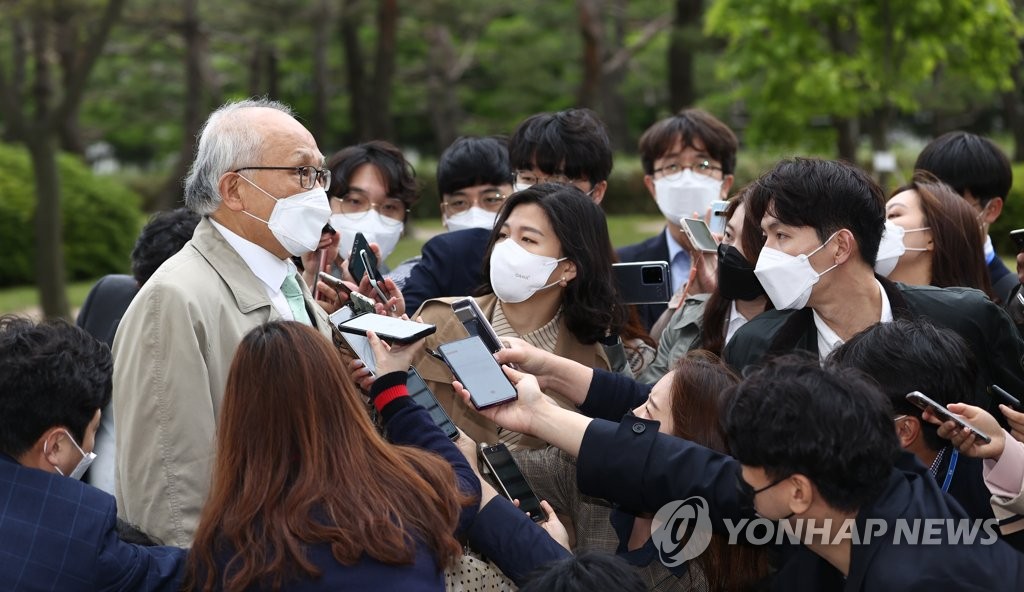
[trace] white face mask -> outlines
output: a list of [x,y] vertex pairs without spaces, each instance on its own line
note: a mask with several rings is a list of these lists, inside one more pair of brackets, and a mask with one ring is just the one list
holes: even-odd
[[246,211],[242,211],[251,217],[267,224],[272,233],[284,248],[293,256],[300,256],[316,250],[323,232],[323,228],[329,219],[331,211],[326,191],[321,186],[284,198],[275,198],[246,177],[239,175],[260,191],[276,202],[269,219],[264,220]]
[[514,183],[513,186],[513,193],[519,192],[527,189],[532,186],[530,185],[522,184],[518,183]]
[[545,283],[559,262],[565,260],[534,254],[529,252],[512,239],[506,239],[494,246],[490,259],[490,281],[492,289],[499,300],[506,303],[518,303],[527,300],[537,292],[557,284],[557,281],[550,284]]
[[[92,452],[86,454],[67,430],[63,430],[71,442],[82,456],[82,457],[74,469],[67,477],[77,480],[80,480],[96,458],[96,454]],[[59,466],[53,465],[57,471],[62,477],[64,475]],[[45,443],[44,444],[44,455],[46,454]]]
[[339,253],[343,258],[347,259],[351,253],[356,233],[362,233],[368,242],[377,244],[380,248],[380,255],[379,259],[382,263],[394,250],[404,230],[404,223],[385,220],[378,212],[372,210],[364,214],[353,215],[347,214],[335,214],[330,216],[330,223],[341,235]]
[[907,251],[927,251],[927,248],[913,248],[905,246],[905,233],[929,230],[929,227],[925,227],[907,230],[893,222],[886,220],[885,229],[881,239],[874,269],[880,275],[888,277],[896,267],[901,256]]
[[808,258],[818,252],[834,238],[835,233],[810,253],[793,256],[778,250],[767,247],[762,249],[755,267],[755,274],[771,300],[776,309],[800,309],[804,308],[812,292],[813,287],[819,280],[821,276],[835,268],[838,263],[818,274],[812,266]]
[[695,173],[688,169],[671,179],[663,178],[654,181],[656,202],[659,208],[667,220],[674,225],[678,225],[681,218],[688,218],[696,213],[702,217],[713,202],[721,197],[722,181]]
[[477,206],[472,206],[470,209],[445,218],[444,222],[449,232],[473,228],[480,228],[489,230],[493,229],[497,214],[496,212],[489,212]]

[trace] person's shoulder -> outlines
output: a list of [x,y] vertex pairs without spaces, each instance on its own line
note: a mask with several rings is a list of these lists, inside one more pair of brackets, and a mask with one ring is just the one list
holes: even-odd
[[663,251],[667,251],[667,243],[665,237],[664,230],[656,235],[637,243],[625,246],[618,249],[618,256],[622,262],[631,262],[644,260],[653,258],[658,259],[656,253]]
[[[973,288],[961,287],[951,287],[941,288],[932,286],[908,285],[897,282],[896,286],[909,305],[917,312],[916,308],[927,307],[936,309],[954,311],[959,310],[963,311],[996,306],[982,291]],[[920,312],[932,312],[931,310]]]
[[9,463],[0,463],[0,480],[13,490],[19,498],[35,500],[35,505],[47,507],[50,514],[61,515],[68,511],[75,512],[77,523],[79,514],[84,519],[92,515],[92,524],[108,516],[113,519],[116,503],[114,497],[99,489],[86,484],[78,480],[48,473],[41,470]]
[[471,228],[447,232],[443,232],[431,238],[425,243],[424,248],[428,245],[435,247],[462,247],[468,244],[486,243],[489,239],[490,235],[490,230],[479,228]]

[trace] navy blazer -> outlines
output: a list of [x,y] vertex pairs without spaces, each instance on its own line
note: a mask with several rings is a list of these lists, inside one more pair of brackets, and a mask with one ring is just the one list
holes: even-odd
[[[664,230],[657,235],[638,243],[620,248],[617,252],[620,262],[659,261],[664,261],[671,264],[666,236]],[[637,310],[648,333],[654,324],[666,309],[668,304],[650,304],[636,305]]]
[[439,234],[426,242],[422,249],[422,258],[412,269],[402,291],[407,311],[411,313],[417,310],[426,301],[433,298],[457,296],[471,296],[481,284],[483,261],[491,231],[486,229],[473,228]]
[[172,547],[145,547],[120,541],[116,531],[116,505],[113,497],[80,481],[32,468],[24,467],[8,456],[0,454],[0,585],[4,590],[27,591],[94,591],[98,590],[175,591],[180,587],[186,553],[183,549]]
[[540,568],[559,560],[570,557],[571,553],[560,545],[528,516],[505,498],[498,496],[481,508],[467,534],[470,545],[495,563],[503,573],[519,586],[524,585],[530,576]]
[[117,274],[111,274],[101,278],[90,290],[77,317],[76,324],[97,339],[112,347],[115,333],[121,319],[138,290],[138,284],[132,276]]
[[1009,300],[1012,292],[1018,283],[1018,276],[1005,266],[998,254],[987,264],[987,268],[990,278],[993,294],[997,297],[1001,299],[1001,303],[1006,304]]
[[[957,503],[946,496],[927,472],[909,453],[903,453],[897,466],[890,472],[882,495],[859,509],[856,519],[858,532],[867,533],[867,520],[884,520],[889,526],[888,536],[873,537],[869,543],[852,547],[848,578],[803,545],[785,544],[777,548],[785,558],[771,585],[776,590],[842,590],[846,591],[913,590],[932,592],[945,589],[1018,592],[1024,579],[1024,556],[998,538],[990,544],[952,544],[944,527],[938,536],[942,544],[924,545],[894,544],[895,518],[963,518],[967,516]],[[752,509],[743,510],[737,486],[739,463],[734,459],[680,438],[657,433],[658,422],[633,417],[618,424],[595,419],[586,430],[577,463],[577,479],[581,492],[615,501],[636,512],[655,512],[668,502],[699,495],[708,501],[711,524],[717,532],[726,533],[724,520],[755,519]],[[978,538],[989,536],[982,531]]]

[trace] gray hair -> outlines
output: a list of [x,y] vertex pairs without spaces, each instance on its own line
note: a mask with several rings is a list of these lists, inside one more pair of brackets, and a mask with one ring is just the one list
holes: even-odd
[[253,108],[273,108],[293,117],[294,113],[288,105],[266,98],[255,98],[224,104],[211,114],[198,134],[198,144],[195,159],[185,179],[184,188],[184,204],[194,212],[201,215],[209,215],[219,207],[221,200],[218,187],[220,178],[224,173],[243,166],[257,165],[262,143],[262,136],[251,123],[239,116],[242,110]]

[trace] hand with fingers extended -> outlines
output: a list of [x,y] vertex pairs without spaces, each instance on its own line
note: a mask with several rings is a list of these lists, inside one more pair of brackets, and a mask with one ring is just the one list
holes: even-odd
[[1006,418],[1010,427],[1010,433],[1012,437],[1019,441],[1024,442],[1024,413],[1016,411],[1001,403],[998,407]]
[[540,505],[546,516],[545,520],[538,523],[548,534],[551,538],[568,551],[573,551],[570,547],[569,536],[565,527],[558,518],[554,510],[546,500],[541,500]]
[[[535,377],[518,371],[503,365],[502,369],[516,389],[518,396],[516,400],[484,409],[477,412],[502,427],[517,432],[529,434],[532,426],[532,420],[538,409],[547,405],[553,405],[557,407],[556,403],[543,394]],[[470,399],[471,395],[457,379],[452,384],[455,392],[469,407],[474,408]]]
[[499,364],[509,364],[523,372],[532,374],[540,380],[542,376],[549,372],[548,368],[556,355],[536,347],[521,339],[512,337],[500,337],[503,348],[493,355]]
[[[413,361],[421,355],[425,346],[423,338],[411,343],[390,345],[382,340],[372,331],[368,331],[366,335],[374,355],[377,374],[382,376],[395,371],[407,372]],[[403,315],[404,321],[409,319]]]
[[973,431],[962,428],[953,421],[943,421],[929,410],[923,411],[922,416],[925,420],[939,426],[937,431],[939,436],[949,440],[961,453],[971,457],[980,458],[998,459],[1003,453],[1005,446],[1005,432],[993,416],[981,408],[961,403],[954,403],[947,406],[949,411],[962,417],[967,423],[981,431],[991,438],[991,443],[984,443]]
[[364,293],[364,290],[368,289],[370,293],[365,295],[375,299],[375,311],[378,314],[396,317],[400,317],[406,314],[406,310],[404,298],[400,290],[392,279],[387,277],[381,282],[377,282],[378,291],[372,287],[368,278],[365,275],[360,285],[360,293]]

